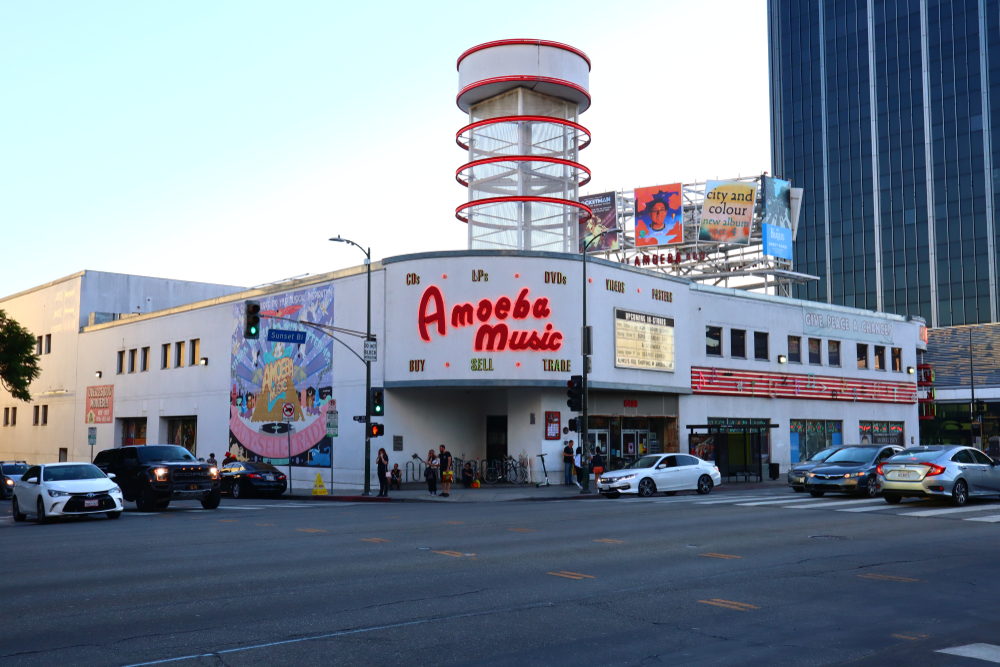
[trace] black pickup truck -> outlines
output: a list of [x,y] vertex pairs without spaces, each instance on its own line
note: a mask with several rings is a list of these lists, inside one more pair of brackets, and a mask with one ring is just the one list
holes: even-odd
[[125,501],[134,501],[138,509],[145,512],[165,509],[171,500],[200,500],[204,509],[215,509],[220,505],[221,489],[217,467],[199,461],[183,447],[172,445],[144,445],[105,450],[98,453],[93,464],[106,473],[114,473],[116,483],[121,487]]

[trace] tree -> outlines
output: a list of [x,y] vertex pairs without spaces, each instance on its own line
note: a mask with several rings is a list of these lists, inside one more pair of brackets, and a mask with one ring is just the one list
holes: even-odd
[[0,309],[0,384],[16,399],[30,403],[31,396],[28,390],[30,383],[40,375],[39,357],[34,351],[36,339],[31,332],[24,328],[16,321],[7,317],[5,312]]

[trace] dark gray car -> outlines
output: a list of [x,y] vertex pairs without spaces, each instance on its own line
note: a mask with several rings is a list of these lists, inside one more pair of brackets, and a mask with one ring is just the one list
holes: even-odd
[[816,453],[805,461],[794,464],[791,466],[787,474],[787,480],[789,485],[797,492],[803,492],[805,488],[805,482],[808,472],[820,465],[830,456],[840,448],[840,445],[823,449]]
[[815,468],[807,474],[806,489],[813,497],[820,497],[829,492],[860,493],[872,498],[877,497],[881,490],[877,466],[902,450],[902,447],[886,445],[850,445],[841,448],[826,459],[821,466]]

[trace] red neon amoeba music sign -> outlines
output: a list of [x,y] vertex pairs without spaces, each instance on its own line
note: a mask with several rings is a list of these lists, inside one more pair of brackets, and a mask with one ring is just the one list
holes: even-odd
[[447,335],[448,323],[453,328],[479,325],[474,340],[474,351],[555,351],[560,350],[564,334],[554,329],[552,323],[546,323],[541,333],[536,329],[513,329],[513,321],[527,320],[529,316],[537,320],[543,320],[551,315],[548,298],[528,299],[529,289],[524,287],[514,300],[504,295],[493,301],[484,298],[476,305],[465,303],[453,305],[449,315],[442,292],[437,286],[428,286],[422,295],[418,311],[418,327],[421,340],[431,342],[431,332],[435,330],[442,337]]

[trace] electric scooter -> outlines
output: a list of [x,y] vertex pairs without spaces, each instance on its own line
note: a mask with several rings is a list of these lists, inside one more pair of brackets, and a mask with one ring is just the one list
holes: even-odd
[[550,485],[545,464],[545,454],[536,455],[541,459],[543,469],[544,481],[535,484],[537,489],[542,486],[546,486]]

